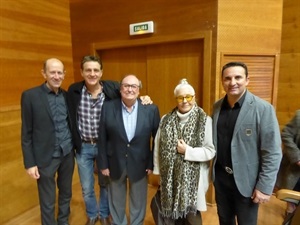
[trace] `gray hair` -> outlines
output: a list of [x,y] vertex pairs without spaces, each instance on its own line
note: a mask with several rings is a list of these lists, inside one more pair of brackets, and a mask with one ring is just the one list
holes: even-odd
[[174,96],[177,96],[178,91],[183,88],[186,88],[190,90],[192,95],[195,95],[195,91],[193,87],[188,83],[186,78],[184,78],[180,80],[178,85],[175,87],[174,92]]

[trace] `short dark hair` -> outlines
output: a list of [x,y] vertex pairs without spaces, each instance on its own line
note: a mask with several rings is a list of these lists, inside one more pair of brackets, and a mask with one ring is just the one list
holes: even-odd
[[100,64],[100,68],[102,71],[103,67],[102,62],[100,58],[96,56],[91,55],[86,55],[88,56],[84,56],[82,59],[81,64],[82,65],[80,66],[82,70],[83,68],[84,63],[92,61],[94,62],[98,62]]
[[230,67],[234,67],[239,66],[243,68],[244,68],[246,77],[248,77],[248,69],[245,63],[241,62],[230,62],[226,64],[225,64],[222,69],[222,77],[223,75],[224,70]]

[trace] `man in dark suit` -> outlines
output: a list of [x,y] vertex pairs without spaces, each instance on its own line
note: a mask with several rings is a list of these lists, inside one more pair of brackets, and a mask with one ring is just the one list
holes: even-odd
[[[70,212],[70,202],[72,194],[72,179],[74,167],[74,156],[69,123],[69,118],[66,103],[66,92],[60,88],[65,75],[64,65],[59,59],[52,58],[45,61],[42,74],[46,82],[37,87],[24,91],[21,98],[22,136],[22,148],[25,168],[27,172],[32,178],[37,180],[41,214],[41,220],[43,225],[67,225]],[[59,189],[58,204],[58,215],[56,220],[55,216],[56,185]]]
[[152,136],[152,142],[156,134],[160,119],[158,107],[154,105],[142,105],[138,97],[141,83],[135,75],[127,75],[121,82],[121,99],[113,100],[109,102],[105,102],[102,109],[99,132],[98,153],[97,161],[103,175],[110,177],[110,182],[108,190],[109,194],[109,203],[113,224],[122,225],[127,225],[126,208],[127,178],[129,182],[130,225],[139,225],[143,224],[146,211],[147,195],[147,175],[151,174],[153,169],[153,152],[150,148],[151,144],[150,142]]
[[271,104],[261,99],[254,95],[246,89],[249,82],[248,71],[247,67],[244,63],[236,62],[232,62],[225,65],[222,70],[222,84],[226,93],[225,97],[215,103],[213,113],[213,136],[214,144],[217,150],[217,156],[214,162],[213,176],[216,196],[217,207],[220,225],[236,225],[235,220],[241,225],[257,225],[258,205],[262,203],[268,202],[272,194],[282,155],[280,132],[278,123],[275,111]]

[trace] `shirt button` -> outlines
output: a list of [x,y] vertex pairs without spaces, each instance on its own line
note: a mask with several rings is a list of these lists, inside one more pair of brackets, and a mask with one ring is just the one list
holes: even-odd
[[127,144],[127,147],[130,147],[130,144]]

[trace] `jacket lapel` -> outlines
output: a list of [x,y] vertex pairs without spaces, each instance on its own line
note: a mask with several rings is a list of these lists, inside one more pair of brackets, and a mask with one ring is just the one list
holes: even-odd
[[144,131],[143,130],[142,128],[144,127],[143,125],[145,114],[145,108],[138,99],[138,105],[137,120],[135,134],[133,138],[134,139],[137,135],[138,134]]
[[253,108],[253,101],[252,94],[248,91],[247,91],[243,105],[241,108],[240,112],[237,119],[234,131],[233,134],[233,138],[236,134],[240,129],[243,123],[244,119],[248,117],[252,112]]
[[43,83],[40,87],[39,91],[40,93],[38,95],[43,105],[44,105],[47,112],[52,122],[54,122],[53,119],[53,118],[49,104],[48,98],[47,97],[47,93],[44,89],[44,88],[43,84],[44,85]]

